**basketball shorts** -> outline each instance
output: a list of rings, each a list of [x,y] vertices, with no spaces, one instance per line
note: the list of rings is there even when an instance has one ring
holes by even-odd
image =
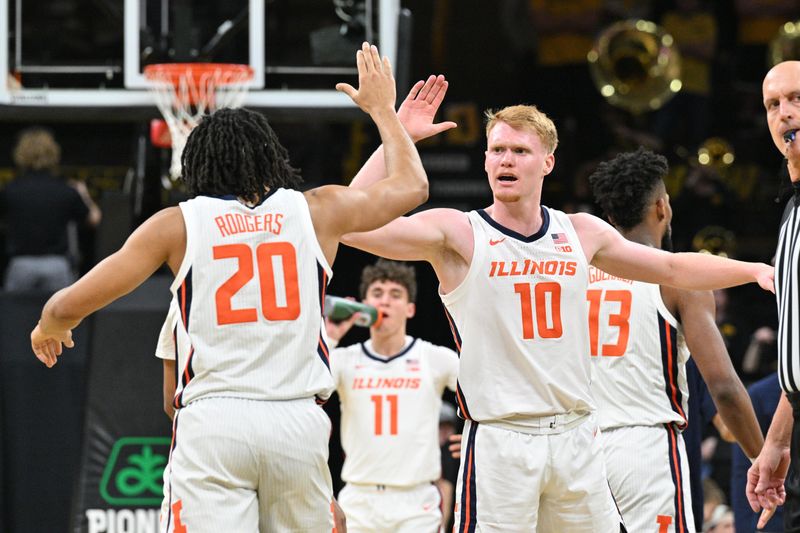
[[[353,484],[349,483],[340,491],[338,500],[346,516],[348,533],[435,533],[440,531],[442,518],[441,507],[441,496],[437,487],[431,483],[425,483],[406,488],[380,485]]]
[[[255,401],[231,398],[211,398],[194,401],[178,411],[174,420],[173,441],[165,487],[166,505],[162,506],[161,533],[280,532],[309,532],[330,533],[333,527],[331,507],[332,485],[327,462],[331,424],[329,418],[313,399],[282,401]]]
[[[490,532],[593,533],[602,532],[617,533],[621,531],[621,520],[607,482],[605,468],[594,417],[586,415],[575,425],[566,429],[555,427],[551,431],[533,435],[467,420],[462,438],[461,461],[456,491],[455,532]]]
[[[605,430],[600,437],[606,459],[606,466],[609,483],[627,527],[630,532],[647,531],[662,533],[682,532],[695,533],[692,509],[688,461],[682,434],[671,425],[659,426],[641,426],[623,427]]]

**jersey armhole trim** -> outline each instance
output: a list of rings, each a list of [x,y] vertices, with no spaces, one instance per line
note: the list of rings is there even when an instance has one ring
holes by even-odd
[[[181,211],[186,233],[186,245],[183,259],[180,266],[170,287],[172,294],[176,297],[178,289],[181,285],[191,267],[194,256],[196,243],[195,238],[193,211],[189,202],[182,202],[178,205]]]
[[[437,288],[437,292],[442,302],[446,305],[454,303],[462,297],[464,293],[470,285],[472,280],[475,278],[480,267],[478,264],[483,258],[483,254],[481,251],[481,257],[478,256],[479,252],[478,245],[482,242],[481,237],[486,234],[478,222],[481,218],[477,211],[471,211],[466,214],[472,229],[473,245],[473,251],[468,272],[459,285],[449,292],[443,294],[441,291],[441,282]]]
[[[662,298],[661,289],[660,285],[648,284],[650,285],[654,285],[655,299],[656,307],[658,311],[667,321],[671,326],[677,328],[675,329],[680,329],[680,323],[676,318],[667,308]]]
[[[299,199],[298,205],[299,204],[304,213],[303,222],[304,227],[313,238],[310,243],[309,243],[319,263],[323,268],[328,276],[328,284],[333,276],[332,267],[328,262],[323,252],[314,228],[308,203],[303,194],[298,191],[291,190],[291,192],[298,195]]]

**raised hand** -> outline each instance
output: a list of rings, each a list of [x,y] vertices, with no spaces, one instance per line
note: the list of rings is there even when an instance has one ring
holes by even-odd
[[[338,83],[335,89],[346,94],[364,111],[371,115],[377,111],[390,109],[393,113],[396,97],[395,81],[392,74],[392,69],[388,57],[381,57],[376,46],[364,42],[361,49],[356,53],[356,59],[358,71],[359,85],[358,90],[346,83]]]
[[[430,137],[457,126],[456,122],[448,121],[437,123],[433,122],[447,91],[448,83],[443,75],[430,75],[426,81],[420,80],[413,86],[397,112],[399,119],[414,142]]]

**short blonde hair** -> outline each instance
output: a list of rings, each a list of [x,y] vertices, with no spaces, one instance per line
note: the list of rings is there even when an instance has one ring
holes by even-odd
[[[491,129],[499,122],[503,122],[516,129],[526,130],[535,133],[540,139],[548,153],[553,153],[558,145],[558,140],[556,128],[552,120],[535,106],[531,105],[516,105],[506,107],[496,111],[490,109],[485,112],[486,124],[486,134],[488,139]]]
[[[13,159],[16,165],[21,169],[40,170],[56,170],[60,162],[61,150],[59,145],[50,132],[42,128],[34,127],[23,131],[13,151]]]

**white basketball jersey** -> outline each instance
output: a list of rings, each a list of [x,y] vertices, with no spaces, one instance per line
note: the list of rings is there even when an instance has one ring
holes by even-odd
[[[479,422],[495,421],[527,427],[532,419],[554,414],[594,411],[590,389],[590,362],[588,356],[588,333],[585,319],[587,311],[585,296],[588,275],[586,259],[575,230],[566,214],[542,206],[543,225],[536,234],[526,237],[500,225],[483,210],[467,213],[473,229],[474,250],[469,271],[461,284],[451,292],[442,296],[460,355],[460,363],[457,398],[462,416]]]
[[[689,356],[681,326],[663,303],[659,285],[616,278],[591,266],[588,289],[590,346],[593,366],[593,379],[592,390],[598,406],[598,418],[601,429],[625,426],[650,426],[673,422],[680,430],[686,426],[688,393],[685,364]]]
[[[441,397],[445,387],[455,390],[459,359],[453,350],[406,336],[406,345],[400,353],[387,358],[374,354],[371,341],[334,350],[331,355],[331,367],[341,404],[341,441],[345,456],[341,477],[349,483],[401,486],[411,486],[421,483],[434,481],[440,477],[441,461],[438,433]]]
[[[331,270],[317,241],[306,200],[301,192],[276,188],[258,205],[251,208],[234,199],[198,197],[180,204],[186,228],[187,239],[185,256],[172,287],[174,302],[179,312],[178,327],[173,330],[177,347],[176,367],[178,375],[175,406],[180,407],[200,398],[220,396],[259,400],[284,400],[313,397],[324,399],[332,393],[333,384],[329,369],[328,350],[323,339],[322,301]]]

